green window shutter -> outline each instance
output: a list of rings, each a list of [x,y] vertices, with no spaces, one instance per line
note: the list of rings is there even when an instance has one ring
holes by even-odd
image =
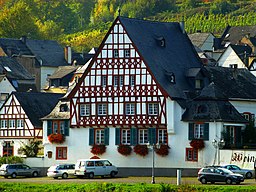
[[[148,131],[148,136],[149,136],[148,140],[150,144],[156,144],[156,128],[149,128]]]
[[[104,131],[104,143],[105,145],[109,145],[109,128],[105,128]]]
[[[69,136],[69,120],[65,120],[64,125],[65,125],[64,130],[64,134],[65,136]]]
[[[209,138],[209,123],[205,123],[204,126],[204,140],[207,140],[208,142]]]
[[[47,122],[47,135],[48,137],[51,133],[52,135],[52,122],[53,121],[49,120]]]
[[[121,135],[120,132],[120,128],[116,128],[115,131],[115,144],[118,145],[121,143],[120,140]]]
[[[131,145],[136,145],[138,143],[137,140],[137,128],[131,128]]]
[[[94,145],[94,130],[95,129],[91,128],[89,130],[89,145]]]
[[[189,123],[189,129],[188,136],[189,140],[195,139],[194,138],[194,123]]]

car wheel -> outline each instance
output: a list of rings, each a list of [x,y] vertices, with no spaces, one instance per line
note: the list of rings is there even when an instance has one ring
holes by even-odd
[[[232,184],[232,179],[228,178],[226,180],[226,184]]]
[[[113,171],[110,173],[110,177],[114,178],[116,174],[117,173]]]
[[[211,184],[215,184],[215,182],[213,181],[211,181]]]
[[[58,179],[58,177],[53,177],[54,179]]]
[[[38,175],[38,171],[37,173],[36,171],[32,173],[33,178],[34,177],[37,177]]]
[[[68,178],[68,174],[67,173],[63,173],[62,178],[63,179],[67,179]]]
[[[206,178],[201,178],[201,180],[200,180],[202,184],[207,184],[207,182]]]
[[[16,178],[17,176],[17,174],[16,173],[12,173],[11,176],[12,178]]]
[[[91,179],[94,178],[94,173],[89,173],[88,177]]]
[[[249,179],[252,178],[252,173],[251,172],[247,172],[245,176],[248,180]]]
[[[241,183],[239,181],[235,183],[238,185]]]
[[[4,176],[4,178],[8,178],[8,176]]]

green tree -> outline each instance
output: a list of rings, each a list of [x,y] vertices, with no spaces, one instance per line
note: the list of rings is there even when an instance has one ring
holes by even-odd
[[[18,2],[14,3],[12,7],[5,6],[3,10],[0,13],[0,36],[3,37],[15,38],[19,38],[23,35],[25,35],[31,38],[38,38],[38,29],[36,24],[35,23],[35,19],[31,13],[31,11],[28,5],[22,1],[16,1]]]
[[[230,13],[230,12],[235,10],[236,8],[236,6],[229,1],[223,0],[218,0],[212,4],[210,8],[210,13],[217,14],[225,14]]]
[[[30,140],[28,144],[23,143],[23,145],[20,149],[23,153],[25,155],[28,157],[36,157],[38,153],[41,148],[40,146],[42,143],[42,141],[36,140]]]

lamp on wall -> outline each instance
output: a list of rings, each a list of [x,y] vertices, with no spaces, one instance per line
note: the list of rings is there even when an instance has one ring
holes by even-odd
[[[216,160],[218,154],[218,166],[220,163],[220,149],[222,149],[225,145],[225,141],[223,139],[219,139],[218,141],[218,139],[214,139],[212,142],[213,145],[216,150],[215,151],[215,155],[213,165],[215,165]]]
[[[151,183],[154,184],[155,184],[155,175],[154,171],[155,167],[155,153],[156,149],[159,149],[160,147],[160,146],[157,142],[157,144],[152,143],[154,144],[150,144],[148,141],[147,146],[148,148],[152,150],[152,179]]]

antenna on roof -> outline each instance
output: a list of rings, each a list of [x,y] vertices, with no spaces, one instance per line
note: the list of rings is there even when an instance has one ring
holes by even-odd
[[[121,9],[119,5],[118,12],[118,16],[122,15],[121,14]]]

